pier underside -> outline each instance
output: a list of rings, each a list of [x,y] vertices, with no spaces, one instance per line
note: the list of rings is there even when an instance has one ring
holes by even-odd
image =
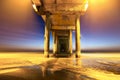
[[[72,50],[72,31],[75,31],[76,49],[76,57],[80,57],[81,48],[80,47],[80,16],[84,14],[87,9],[88,5],[88,1],[86,0],[64,0],[66,1],[60,0],[32,0],[33,4],[33,7],[37,14],[38,14],[42,17],[46,24],[45,27],[44,44],[44,55],[48,57],[49,55],[49,48],[50,36],[50,32],[52,33],[53,39],[53,51],[54,55],[65,54],[69,54],[71,55],[73,51]]]

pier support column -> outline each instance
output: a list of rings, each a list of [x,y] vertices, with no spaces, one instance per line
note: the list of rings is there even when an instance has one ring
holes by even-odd
[[[50,14],[46,14],[46,22],[45,27],[44,40],[44,55],[45,57],[49,57],[49,44],[50,32],[51,23],[49,22],[51,22],[50,19]]]
[[[80,41],[80,15],[78,15],[77,14],[75,23],[76,33],[76,57],[80,57],[81,52],[80,47],[81,49],[80,44],[81,44]]]
[[[55,35],[55,40],[56,46],[55,44],[56,48],[55,46],[56,53],[58,53],[58,44],[59,46],[58,41],[58,37],[59,36]]]
[[[69,51],[71,55],[72,53],[72,30],[70,30],[69,33]]]
[[[57,53],[56,52],[56,47],[57,49],[56,43],[57,45],[56,40],[56,38],[55,31],[53,31],[53,54]]]

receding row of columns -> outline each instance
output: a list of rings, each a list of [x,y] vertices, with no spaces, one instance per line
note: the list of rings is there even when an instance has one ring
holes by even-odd
[[[48,13],[46,16],[46,23],[44,37],[44,54],[47,58],[49,56],[48,53],[49,53],[49,49],[50,35],[50,29],[51,25],[50,16]],[[80,15],[78,15],[76,16],[75,25],[75,33],[76,47],[76,57],[80,57],[80,50],[81,52],[80,47]],[[57,51],[57,41],[58,41],[57,37],[55,33],[55,31],[52,32],[53,36],[53,53],[56,53]],[[72,30],[69,30],[69,51],[72,55]]]

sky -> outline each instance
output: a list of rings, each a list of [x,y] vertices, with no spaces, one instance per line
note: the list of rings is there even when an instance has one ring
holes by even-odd
[[[40,16],[35,13],[32,7],[31,0],[0,0],[0,51],[7,50],[40,50],[44,48],[44,27],[45,25],[43,20]],[[81,49],[84,50],[120,50],[120,0],[89,0],[89,7],[86,13],[80,17],[81,23],[81,36],[82,34],[81,43]],[[73,50],[75,47],[75,33],[73,30]],[[50,48],[52,49],[52,44],[53,40],[52,39],[52,34],[50,37],[50,44],[51,44]]]

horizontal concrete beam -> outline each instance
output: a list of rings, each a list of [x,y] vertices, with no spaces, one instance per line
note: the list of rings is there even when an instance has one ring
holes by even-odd
[[[50,29],[55,30],[75,30],[75,26],[52,26],[52,28]]]

